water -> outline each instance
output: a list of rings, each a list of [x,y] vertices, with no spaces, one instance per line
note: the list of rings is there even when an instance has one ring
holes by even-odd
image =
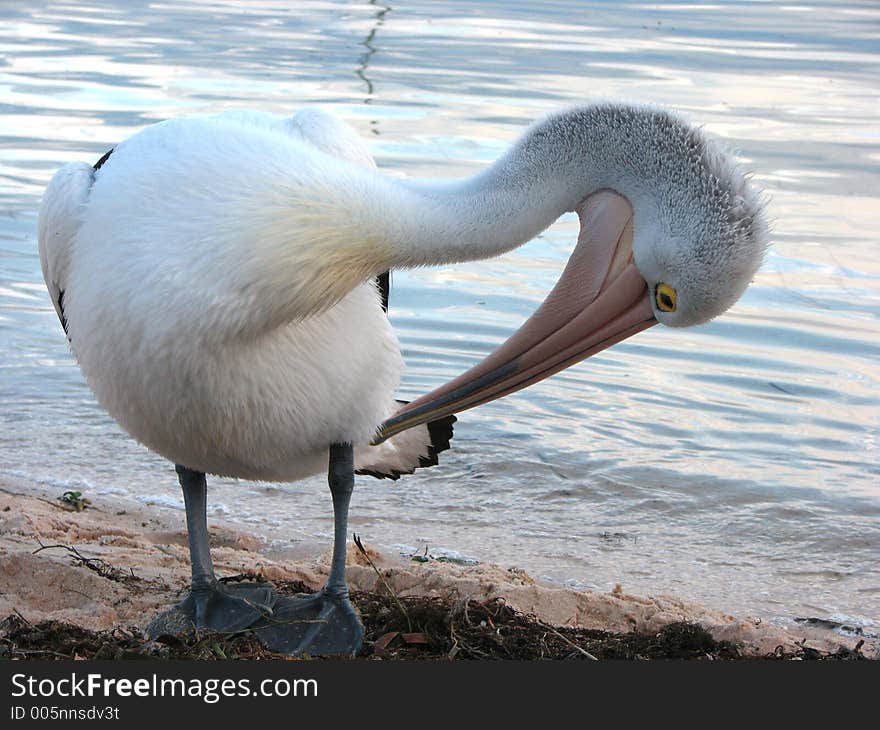
[[[556,108],[599,96],[649,101],[676,107],[730,142],[772,196],[773,250],[744,300],[720,320],[694,330],[653,329],[521,394],[464,414],[441,466],[392,483],[360,479],[353,503],[353,527],[369,543],[390,550],[428,549],[524,567],[535,575],[579,587],[675,593],[731,612],[787,621],[796,616],[846,617],[880,629],[880,481],[878,477],[878,377],[880,289],[876,225],[880,199],[880,9],[872,2],[726,2],[706,4],[442,2],[383,5],[324,2],[4,3],[0,14],[0,474],[54,490],[72,483],[96,494],[126,495],[165,509],[181,509],[172,468],[128,438],[96,404],[73,361],[42,284],[36,248],[36,207],[51,173],[67,160],[93,160],[142,126],[172,116],[234,107],[290,112],[306,104],[323,103],[358,128],[382,167],[398,174],[444,176],[468,175],[499,154],[528,121]],[[498,260],[395,275],[391,312],[409,365],[403,396],[411,398],[455,375],[501,341],[532,311],[556,279],[571,249],[577,222],[568,216],[530,244]],[[324,479],[283,486],[213,480],[213,510],[284,547],[326,543],[332,528]]]

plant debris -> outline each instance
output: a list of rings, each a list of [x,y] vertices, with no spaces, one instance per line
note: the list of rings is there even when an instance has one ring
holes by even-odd
[[[877,638],[877,634],[867,632],[860,626],[848,624],[826,618],[810,617],[803,618],[800,617],[793,619],[798,623],[803,625],[837,631],[843,634],[854,636],[862,636],[870,638]]]
[[[550,626],[513,610],[502,601],[454,601],[440,598],[391,596],[386,593],[358,592],[351,596],[365,623],[365,641],[359,657],[371,660],[417,659],[426,660],[539,660],[637,660],[660,659],[727,660],[742,658],[739,649],[731,643],[715,641],[705,629],[692,623],[674,623],[653,634],[611,634],[600,631]],[[0,623],[0,659],[56,658],[61,659],[291,659],[266,650],[252,633],[222,634],[201,631],[185,637],[165,637],[149,642],[137,628],[117,628],[111,631],[95,632],[71,625],[47,620],[34,625],[15,613]],[[794,653],[780,649],[765,658],[773,660],[865,660],[859,646],[830,653],[813,649],[802,642]],[[302,583],[274,584],[277,591],[288,594],[304,592]],[[252,579],[256,576],[242,575],[227,580]]]
[[[480,561],[474,558],[462,556],[442,554],[436,555],[429,553],[428,546],[426,545],[422,554],[409,554],[411,562],[424,563],[435,562],[452,564],[462,566],[467,566],[478,565]]]
[[[127,572],[113,566],[107,562],[100,558],[92,558],[82,555],[75,547],[61,544],[49,545],[45,545],[38,540],[40,547],[33,551],[34,555],[44,550],[55,549],[63,549],[68,553],[74,566],[83,566],[99,575],[112,581],[118,582],[130,580],[137,580],[137,578],[131,569]]]
[[[91,504],[90,500],[82,496],[81,491],[71,490],[67,490],[57,499],[60,501],[67,507],[76,512],[82,512]]]

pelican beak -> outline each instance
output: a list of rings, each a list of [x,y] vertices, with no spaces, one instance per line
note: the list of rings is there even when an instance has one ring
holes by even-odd
[[[647,285],[633,262],[633,208],[625,197],[611,190],[601,190],[589,196],[577,208],[581,226],[577,244],[558,282],[537,311],[503,344],[485,359],[457,378],[403,407],[382,425],[373,443],[377,444],[404,430],[499,398],[535,383],[656,324]]]

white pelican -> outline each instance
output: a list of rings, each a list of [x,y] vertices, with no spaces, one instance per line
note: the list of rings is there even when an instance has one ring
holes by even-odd
[[[472,178],[440,181],[398,179],[381,173],[353,129],[325,112],[308,110],[287,118],[259,113],[232,112],[166,121],[146,128],[117,146],[94,166],[74,162],[59,169],[47,188],[39,216],[39,246],[45,281],[81,369],[100,403],[135,438],[176,465],[185,498],[193,580],[188,598],[150,624],[152,635],[188,626],[230,631],[253,627],[267,646],[287,653],[352,654],[359,649],[364,631],[348,597],[345,576],[347,517],[355,471],[393,477],[436,462],[436,452],[448,447],[453,413],[521,388],[658,322],[674,327],[703,323],[737,301],[761,263],[767,236],[760,196],[736,164],[699,130],[663,109],[605,102],[563,111],[532,126],[502,158]],[[577,211],[582,224],[578,244],[558,283],[536,314],[497,352],[456,380],[401,410],[393,398],[404,366],[397,340],[387,321],[376,280],[389,270],[479,259],[498,255],[529,240],[567,211]],[[266,585],[218,585],[209,554],[205,473],[286,482],[326,469],[327,457],[336,531],[331,570],[323,591],[310,597],[280,598]]]

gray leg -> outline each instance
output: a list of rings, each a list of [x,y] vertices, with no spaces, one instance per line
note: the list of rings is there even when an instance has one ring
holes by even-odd
[[[353,449],[350,444],[340,445],[330,446],[328,480],[332,497],[334,512],[334,542],[331,569],[324,590],[326,594],[348,598],[348,589],[345,577],[347,548],[348,516],[350,502],[354,486],[354,468]]]
[[[151,639],[163,634],[177,634],[186,633],[194,628],[226,632],[236,632],[250,627],[271,613],[277,596],[269,586],[258,584],[220,584],[216,579],[212,562],[206,516],[206,503],[207,491],[205,475],[178,465],[177,472],[184,497],[192,573],[190,593],[183,601],[157,617],[147,626],[146,633]]]
[[[195,590],[213,587],[216,582],[210,551],[210,544],[206,518],[207,500],[207,488],[205,474],[177,465],[176,469],[184,498],[192,574],[192,589]]]
[[[272,650],[293,655],[355,655],[360,648],[363,638],[363,625],[350,601],[345,575],[346,549],[349,505],[354,485],[353,447],[349,444],[335,444],[330,447],[328,477],[334,508],[334,542],[330,573],[324,587],[317,593],[310,596],[287,598],[279,598],[265,627],[256,630],[264,646]]]

